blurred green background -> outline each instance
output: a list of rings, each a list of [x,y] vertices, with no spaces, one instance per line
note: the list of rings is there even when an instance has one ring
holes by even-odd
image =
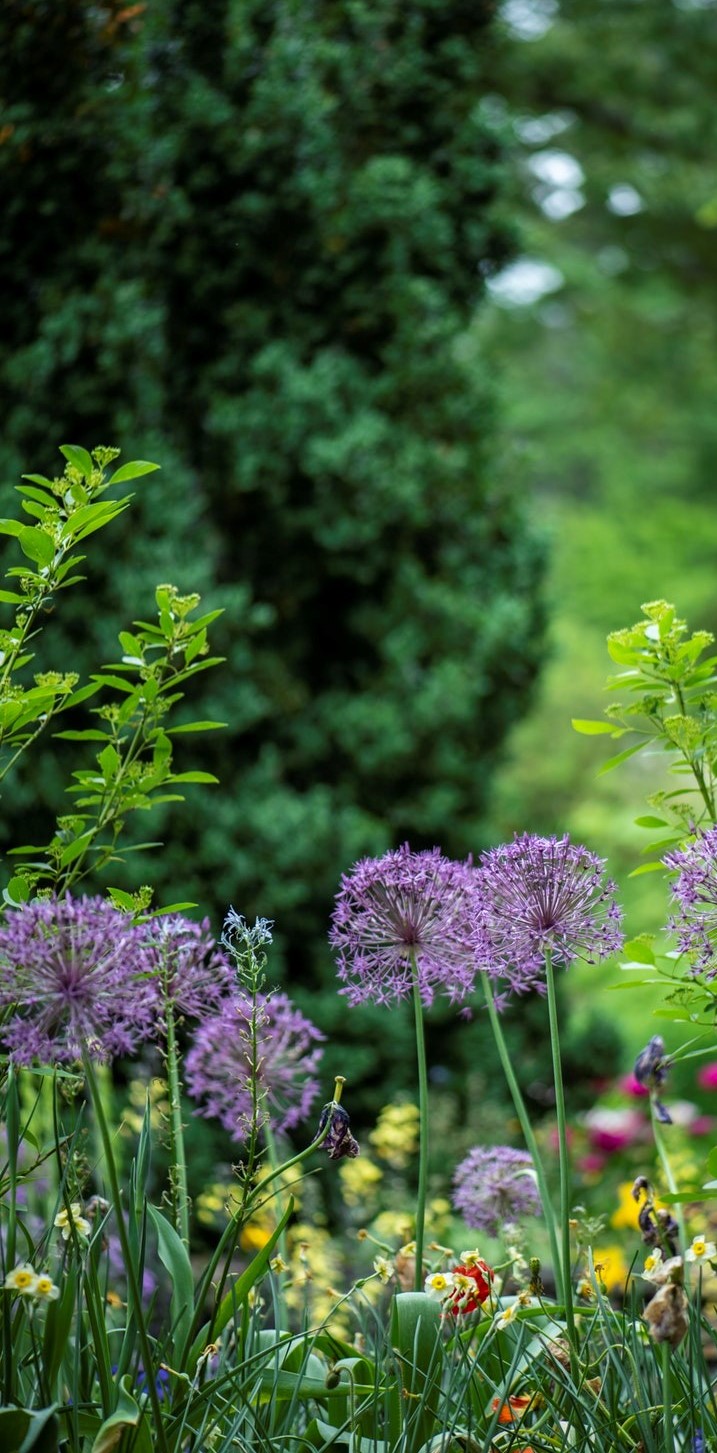
[[[198,759],[223,783],[152,825],[166,848],[125,873],[124,887],[151,877],[160,902],[192,896],[219,929],[227,906],[277,920],[276,972],[332,1037],[331,1068],[350,1075],[362,1114],[411,1079],[409,1017],[345,1013],[324,939],[335,885],[356,857],[403,841],[463,855],[522,830],[569,832],[605,857],[622,890],[629,933],[660,930],[668,895],[661,875],[630,878],[644,844],[634,819],[663,767],[644,755],[609,777],[596,777],[609,746],[571,732],[570,718],[602,714],[606,632],[637,620],[642,600],[672,598],[693,627],[717,628],[713,567],[717,530],[713,498],[717,193],[711,63],[714,6],[701,0],[656,0],[650,5],[572,0],[373,0],[231,0],[85,4],[83,0],[6,0],[0,19],[0,175],[2,179],[0,389],[4,513],[23,470],[54,471],[59,443],[111,443],[163,466],[89,562],[90,585],[52,621],[50,653],[90,670],[112,656],[117,631],[150,609],[154,582],[167,579],[226,609],[214,643],[228,663],[202,686],[202,714],[228,721]],[[644,992],[602,996],[619,970],[576,970],[564,986],[568,1069],[577,1104],[589,1101],[596,1044],[602,1073],[623,1069],[654,1030]],[[7,795],[4,840],[37,839],[61,807],[71,753],[47,748]],[[467,1134],[494,1075],[468,1078],[482,1043],[480,1022],[454,1031],[439,1012],[429,1040],[436,1081],[453,1092]],[[538,1103],[549,1076],[539,1012],[526,1007],[513,1031],[520,1068]]]

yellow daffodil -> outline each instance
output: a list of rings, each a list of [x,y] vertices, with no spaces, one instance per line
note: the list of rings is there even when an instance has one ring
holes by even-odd
[[[81,1206],[79,1202],[71,1202],[69,1209],[65,1206],[59,1211],[54,1220],[54,1226],[61,1231],[63,1240],[69,1241],[73,1230],[81,1237],[88,1237],[91,1230],[91,1224],[81,1213]]]
[[[31,1265],[26,1263],[17,1266],[8,1273],[3,1284],[4,1289],[23,1295],[32,1296],[37,1282],[37,1275]]]

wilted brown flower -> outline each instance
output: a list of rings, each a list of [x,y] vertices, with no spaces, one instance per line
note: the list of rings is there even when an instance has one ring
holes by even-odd
[[[659,1289],[646,1307],[643,1316],[648,1324],[650,1334],[657,1343],[668,1342],[675,1349],[680,1343],[688,1331],[688,1301],[683,1288],[673,1283],[668,1283]]]

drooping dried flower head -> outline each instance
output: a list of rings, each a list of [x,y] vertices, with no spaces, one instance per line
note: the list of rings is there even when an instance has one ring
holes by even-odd
[[[673,1119],[658,1097],[658,1093],[666,1081],[671,1061],[665,1055],[665,1044],[661,1036],[653,1036],[644,1049],[638,1054],[634,1068],[634,1076],[637,1082],[650,1093],[655,1115],[662,1123],[671,1124]]]
[[[663,860],[665,866],[679,874],[671,886],[677,908],[668,925],[677,935],[678,948],[694,958],[692,973],[702,975],[710,982],[717,976],[717,826],[703,832],[683,850],[668,853]]]
[[[81,1058],[84,1049],[97,1061],[131,1053],[139,1042],[150,1034],[156,1014],[156,988],[152,981],[143,930],[133,926],[129,917],[101,897],[75,899],[69,896],[36,900],[9,911],[0,929],[0,1006],[12,1006],[15,1011],[1,1030],[5,1047],[17,1063],[28,1064],[36,1059],[46,1063],[69,1063]]]
[[[667,1342],[674,1348],[678,1347],[689,1329],[688,1300],[683,1288],[675,1283],[670,1282],[660,1287],[643,1312],[643,1317],[647,1321],[650,1334],[654,1341],[659,1343]]]
[[[256,1076],[259,1089],[258,1126],[269,1120],[274,1131],[289,1130],[305,1119],[320,1089],[315,1074],[322,1052],[319,1043],[325,1036],[281,993],[256,996],[256,1009],[251,995],[238,991],[218,1012],[200,1022],[184,1062],[187,1092],[202,1103],[200,1114],[218,1119],[235,1140],[244,1142],[251,1129],[253,1113],[252,1076]]]
[[[422,1001],[428,1007],[439,990],[455,1002],[463,999],[472,990],[475,976],[470,930],[470,896],[473,873],[472,865],[450,861],[437,850],[414,852],[406,844],[378,859],[363,859],[342,880],[332,919],[330,943],[336,951],[339,978],[351,1006],[369,1002],[382,1006],[412,995],[414,962]]]
[[[207,918],[200,924],[178,915],[155,918],[146,927],[148,948],[161,1004],[171,1003],[175,1013],[199,1019],[218,1009],[232,992],[235,979],[234,971],[227,957],[213,939]]]
[[[526,834],[483,854],[476,871],[474,937],[478,966],[519,992],[541,987],[546,952],[551,954],[555,964],[566,966],[578,958],[592,964],[615,953],[621,946],[621,911],[614,898],[615,884],[604,879],[604,861],[581,846],[572,844],[568,836],[547,838]]]
[[[456,1169],[454,1177],[453,1206],[469,1226],[495,1237],[509,1223],[515,1222],[521,1217],[539,1214],[541,1209],[532,1160],[527,1152],[504,1146],[490,1147],[474,1147]]]

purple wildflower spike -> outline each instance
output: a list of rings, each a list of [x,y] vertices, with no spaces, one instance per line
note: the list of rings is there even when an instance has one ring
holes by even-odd
[[[200,924],[178,915],[155,918],[145,927],[148,949],[159,991],[160,1009],[163,1003],[170,1002],[176,1013],[199,1019],[217,1010],[233,992],[235,973],[227,958],[211,936],[208,918]]]
[[[436,849],[416,853],[406,844],[378,859],[363,859],[343,878],[334,909],[329,940],[337,955],[338,977],[345,986],[342,990],[352,1006],[368,1002],[384,1005],[412,995],[414,958],[422,1002],[428,1007],[439,990],[455,1002],[464,999],[473,989],[475,974],[470,931],[470,896],[474,870],[470,863],[451,862]]]
[[[532,1160],[527,1152],[503,1146],[487,1148],[474,1147],[457,1168],[454,1177],[453,1206],[470,1227],[496,1237],[506,1225],[522,1217],[540,1214],[541,1207]]]
[[[235,1140],[244,1142],[251,1130],[253,1109],[251,1083],[252,1065],[256,1066],[259,1088],[259,1126],[269,1118],[275,1132],[291,1129],[306,1118],[320,1088],[314,1076],[323,1051],[318,1044],[325,1036],[295,1007],[284,993],[256,996],[256,1059],[252,1050],[253,998],[239,991],[217,1014],[204,1019],[197,1029],[185,1061],[186,1088],[191,1097],[204,1102],[199,1114],[218,1119]]]
[[[151,978],[143,931],[132,925],[130,918],[101,897],[74,899],[70,896],[36,900],[8,912],[0,931],[0,1005],[16,1009],[2,1029],[3,1044],[18,1064],[75,1062],[85,1049],[95,1061],[132,1053],[138,1042],[149,1036],[156,1016],[156,990]]]
[[[569,836],[544,838],[527,834],[483,854],[476,871],[474,933],[478,967],[503,980],[517,993],[543,987],[544,955],[550,951],[556,964],[567,966],[578,957],[592,964],[617,952],[623,942],[619,925],[623,914],[614,898],[615,884],[604,880],[604,861],[583,847],[570,842]]]
[[[679,874],[672,884],[672,893],[678,906],[668,925],[677,935],[678,949],[695,957],[692,973],[711,981],[717,976],[717,826],[700,833],[686,848],[668,853],[663,860],[665,866]]]

